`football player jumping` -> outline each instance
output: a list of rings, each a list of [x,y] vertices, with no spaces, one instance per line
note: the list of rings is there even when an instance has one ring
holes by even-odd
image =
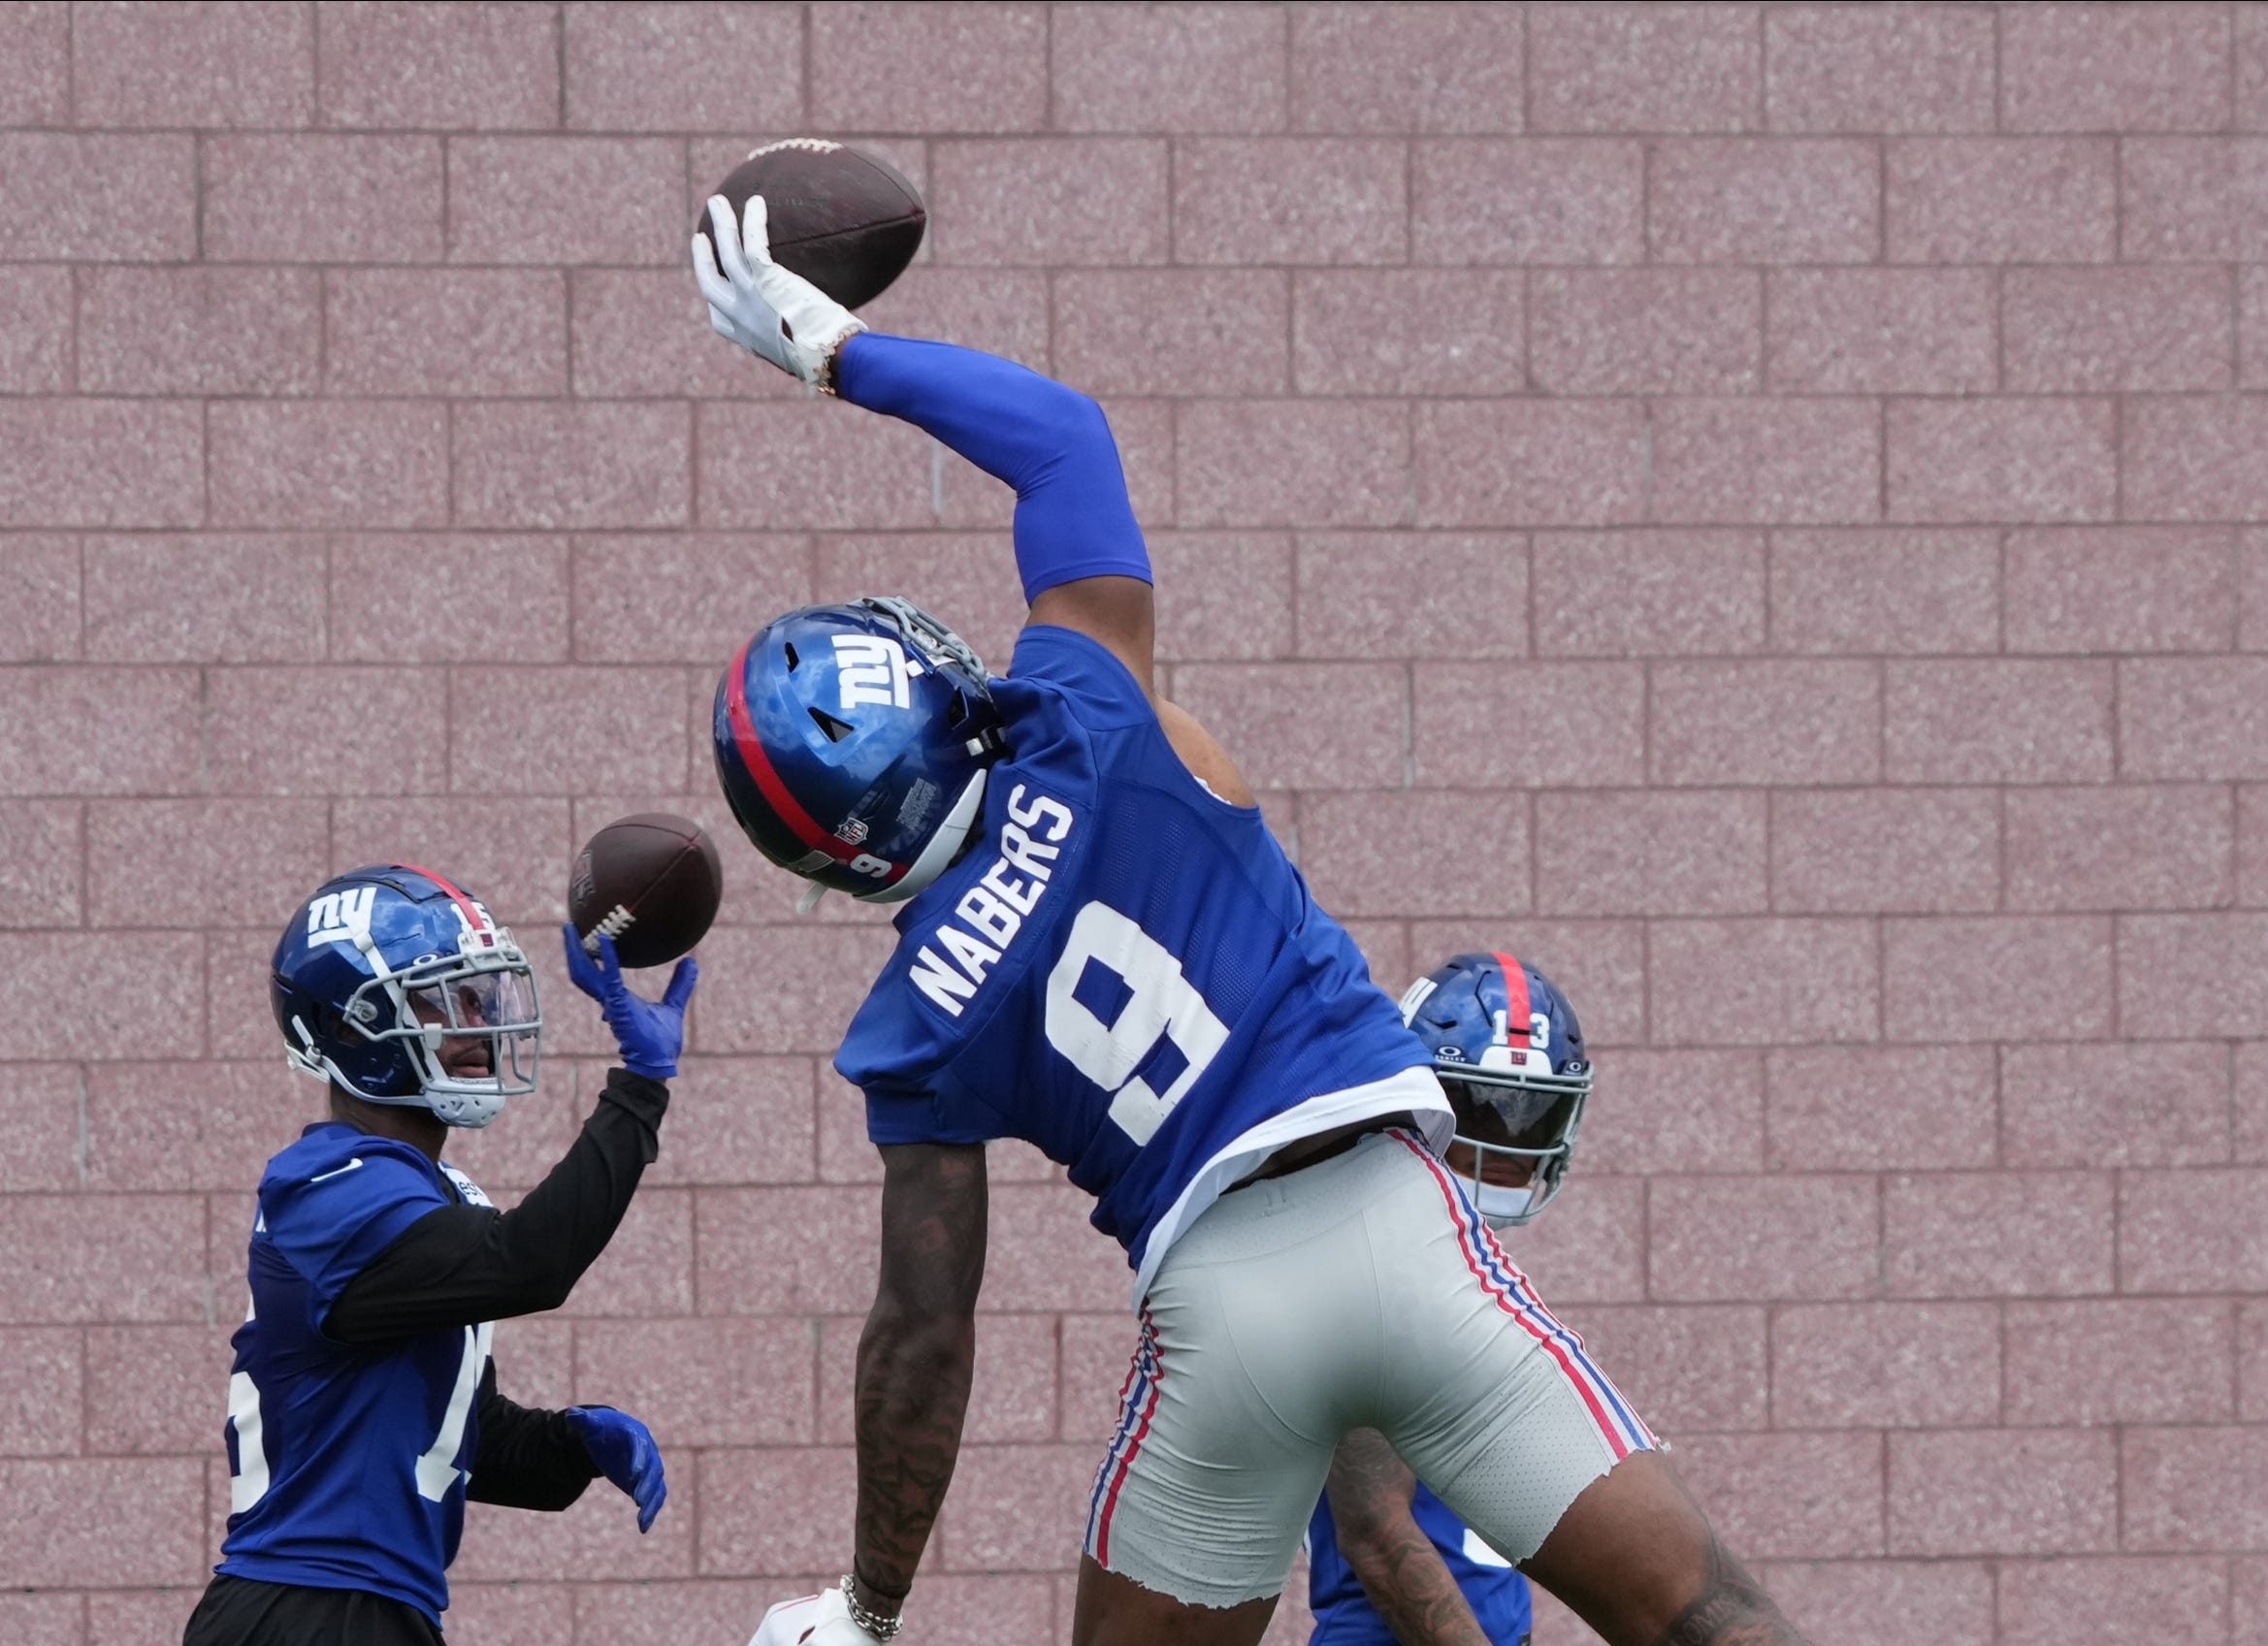
[[[856,1371],[858,1494],[852,1565],[838,1586],[768,1613],[757,1642],[857,1646],[892,1636],[958,1454],[986,1242],[985,1142],[1010,1136],[1035,1143],[1096,1201],[1091,1220],[1127,1248],[1140,1325],[1120,1425],[1093,1486],[1072,1630],[1077,1646],[1240,1646],[1261,1636],[1343,1436],[1375,1428],[1454,1512],[1619,1646],[1796,1640],[1771,1602],[1719,1544],[1638,1420],[1510,1266],[1442,1159],[1455,1122],[1429,1057],[1267,830],[1247,785],[1219,744],[1154,688],[1151,572],[1107,422],[1093,400],[1007,362],[949,345],[879,336],[770,258],[761,197],[735,215],[720,196],[693,258],[718,332],[806,382],[916,425],[1016,490],[1014,543],[1030,611],[1008,675],[995,681],[944,625],[897,599],[798,610],[761,629],[724,672],[713,719],[720,777],[741,825],[764,855],[824,889],[898,904],[899,943],[848,1029],[835,1067],[861,1089],[884,1165],[881,1271]]]
[[[1456,1118],[1456,1136],[1444,1158],[1491,1230],[1523,1225],[1541,1213],[1564,1184],[1592,1081],[1578,1020],[1564,995],[1539,972],[1503,953],[1464,953],[1419,979],[1402,999],[1403,1016],[1430,1051]],[[1380,1435],[1365,1428],[1342,1439],[1308,1532],[1313,1646],[1522,1646],[1529,1636],[1532,1616],[1528,1586],[1520,1574],[1416,1478]]]
[[[522,951],[480,903],[437,872],[405,865],[374,865],[328,881],[295,914],[275,950],[270,995],[292,1067],[327,1081],[330,1113],[267,1164],[249,1246],[250,1311],[235,1336],[226,1427],[231,1502],[220,1565],[186,1628],[183,1646],[437,1646],[467,1498],[527,1508],[564,1510],[600,1473],[633,1498],[643,1533],[666,1496],[662,1459],[644,1424],[608,1406],[525,1409],[499,1393],[490,1351],[494,1320],[557,1307],[610,1240],[656,1147],[698,967],[683,960],[659,1004],[629,990],[607,939],[595,961],[567,930],[567,962],[576,985],[599,1000],[622,1055],[573,1146],[518,1207],[502,1213],[440,1154],[448,1128],[486,1126],[508,1097],[534,1089],[542,1030],[533,974]]]

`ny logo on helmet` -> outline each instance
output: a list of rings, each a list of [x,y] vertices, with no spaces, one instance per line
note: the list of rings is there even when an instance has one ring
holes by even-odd
[[[340,891],[324,893],[314,898],[308,905],[307,938],[308,943],[354,942],[368,936],[377,887],[371,885],[357,885]]]
[[[908,679],[923,672],[919,661],[909,660],[897,641],[883,635],[838,634],[832,637],[838,669],[837,677],[840,705],[845,714],[863,703],[904,709],[909,705]]]

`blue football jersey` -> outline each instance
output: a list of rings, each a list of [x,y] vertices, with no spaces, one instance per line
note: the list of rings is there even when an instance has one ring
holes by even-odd
[[[1520,1646],[1532,1630],[1531,1597],[1526,1579],[1420,1483],[1412,1503],[1413,1518],[1439,1551],[1488,1639],[1496,1646]],[[1327,1499],[1318,1501],[1308,1533],[1311,1609],[1315,1623],[1309,1646],[1396,1646],[1396,1636],[1371,1603],[1339,1545]]]
[[[323,1319],[355,1274],[416,1221],[443,1205],[489,1203],[471,1181],[410,1146],[335,1122],[313,1124],[271,1161],[259,1186],[258,1214],[249,1248],[250,1313],[235,1336],[226,1435],[231,1468],[231,1509],[218,1572],[265,1582],[375,1592],[413,1605],[437,1623],[447,1602],[445,1571],[459,1544],[469,1471],[477,1447],[475,1398],[489,1355],[490,1324],[437,1331],[383,1344],[349,1345],[323,1336]]]
[[[898,945],[848,1030],[834,1066],[866,1094],[869,1137],[878,1144],[976,1143],[1008,1136],[1033,1143],[1097,1200],[1091,1221],[1127,1246],[1139,1301],[1170,1243],[1222,1190],[1285,1143],[1365,1117],[1411,1110],[1443,1146],[1452,1122],[1424,1046],[1407,1029],[1345,929],[1318,906],[1257,811],[1219,800],[1178,758],[1141,685],[1103,645],[1071,629],[1037,625],[1023,629],[1009,677],[992,682],[1008,751],[988,778],[983,837],[897,915]]]

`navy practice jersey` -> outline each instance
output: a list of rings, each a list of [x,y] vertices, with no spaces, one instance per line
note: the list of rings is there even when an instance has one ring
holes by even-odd
[[[1196,780],[1174,752],[1141,685],[1103,645],[1071,629],[1039,625],[1023,629],[1010,677],[992,682],[1008,750],[987,780],[984,835],[896,917],[900,942],[846,1033],[835,1067],[866,1093],[869,1135],[876,1144],[972,1144],[1009,1136],[1033,1143],[1097,1200],[1092,1222],[1127,1246],[1139,1300],[1169,1243],[1225,1187],[1285,1143],[1358,1119],[1410,1110],[1445,1144],[1451,1119],[1423,1045],[1404,1025],[1345,930],[1318,906],[1255,809],[1226,804]]]
[[[1439,1551],[1487,1638],[1497,1646],[1520,1646],[1532,1629],[1531,1599],[1527,1580],[1420,1483],[1411,1505],[1413,1517]],[[1318,1502],[1309,1530],[1310,1600],[1315,1626],[1308,1646],[1396,1646],[1396,1637],[1371,1603],[1339,1545],[1327,1499]]]
[[[425,1333],[388,1343],[348,1345],[324,1337],[324,1317],[356,1273],[419,1219],[443,1205],[489,1203],[469,1180],[404,1143],[374,1137],[339,1122],[314,1124],[271,1161],[259,1186],[259,1212],[249,1246],[250,1313],[235,1336],[227,1436],[232,1473],[231,1509],[219,1572],[265,1582],[375,1592],[413,1605],[437,1623],[447,1602],[445,1571],[459,1545],[469,1469],[477,1448],[475,1402],[493,1332],[488,1324]]]

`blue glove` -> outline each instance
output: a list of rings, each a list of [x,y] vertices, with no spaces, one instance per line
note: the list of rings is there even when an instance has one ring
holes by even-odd
[[[638,1508],[638,1531],[647,1533],[666,1500],[663,1456],[648,1428],[636,1418],[605,1405],[569,1407],[563,1414],[598,1468],[617,1487],[632,1498]]]
[[[631,991],[624,979],[611,937],[599,935],[599,954],[595,961],[570,924],[564,927],[568,974],[577,988],[600,1003],[603,1016],[619,1046],[624,1066],[634,1074],[664,1080],[675,1077],[684,1040],[684,1016],[698,977],[697,961],[690,956],[678,962],[661,1002],[650,1002]]]

